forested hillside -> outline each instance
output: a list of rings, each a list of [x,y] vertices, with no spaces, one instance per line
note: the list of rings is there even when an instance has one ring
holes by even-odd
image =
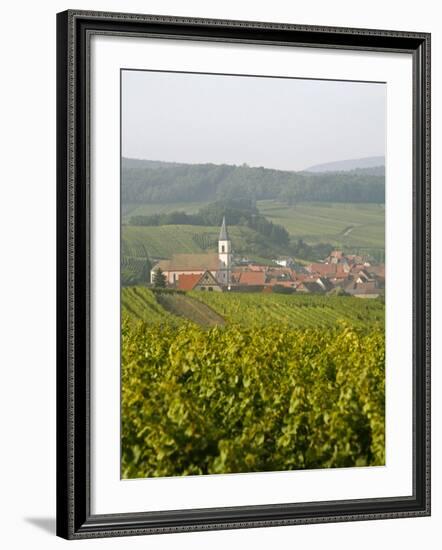
[[[375,157],[368,157],[356,159],[351,159],[324,163],[312,166],[307,169],[310,172],[328,172],[345,171],[362,170],[371,171],[379,173],[383,173],[385,166],[385,156],[377,156]]]
[[[262,200],[274,199],[290,204],[307,201],[357,203],[384,203],[385,197],[384,176],[380,172],[373,174],[373,170],[353,170],[345,172],[329,172],[319,173],[283,171],[258,167],[205,164],[185,164],[129,159],[122,159],[122,204],[158,203],[227,200],[235,199]]]

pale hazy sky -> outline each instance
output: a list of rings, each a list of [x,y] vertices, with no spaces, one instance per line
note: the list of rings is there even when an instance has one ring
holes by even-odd
[[[122,153],[125,157],[188,163],[243,164],[290,170],[301,170],[316,164],[385,154],[385,114],[386,84],[333,81],[157,72],[124,70],[122,74]]]

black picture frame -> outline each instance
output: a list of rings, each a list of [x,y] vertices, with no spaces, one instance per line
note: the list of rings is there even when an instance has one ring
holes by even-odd
[[[426,33],[326,27],[241,21],[234,21],[68,10],[57,15],[57,345],[57,535],[71,539],[193,531],[425,516],[430,514],[430,35]],[[322,502],[130,513],[93,516],[90,510],[90,302],[89,269],[90,260],[89,231],[91,213],[89,205],[88,48],[90,37],[96,33],[113,35],[150,36],[184,39],[392,52],[412,54],[413,61],[413,220],[413,288],[413,496]]]

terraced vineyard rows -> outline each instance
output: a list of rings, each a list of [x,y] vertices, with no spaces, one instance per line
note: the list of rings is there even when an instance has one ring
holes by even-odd
[[[217,241],[219,234],[219,227],[188,225],[165,225],[163,226],[122,226],[122,256],[137,256],[153,258],[169,258],[176,253],[195,253],[217,251]],[[257,233],[248,227],[238,226],[233,226],[228,228],[232,241],[232,245],[235,251],[248,250],[256,239],[263,240]],[[271,244],[268,244],[269,250],[271,250]]]
[[[384,306],[381,302],[372,300],[362,300],[354,297],[312,296],[251,293],[206,293],[195,291],[189,294],[196,299],[202,301],[221,315],[227,322],[243,324],[247,326],[263,326],[275,323],[287,324],[293,327],[335,327],[341,320],[355,327],[366,327],[373,324],[384,325]]]
[[[138,242],[130,243],[122,239],[121,248],[121,282],[123,286],[143,283],[147,283],[149,279],[150,264],[147,252],[143,244]]]
[[[132,320],[143,321],[148,324],[175,323],[178,319],[165,310],[157,301],[153,293],[147,288],[139,286],[137,287],[131,287],[123,288],[121,294],[121,302],[123,314],[130,317]]]
[[[338,203],[304,202],[292,206],[273,200],[258,201],[258,207],[261,213],[275,223],[283,225],[294,239],[302,238],[310,244],[318,242],[328,242],[340,247],[347,247],[353,251],[359,248],[385,249],[385,206],[371,203]],[[353,227],[352,231],[345,235],[345,228]]]
[[[228,324],[238,324],[244,326],[266,326],[276,324],[289,326],[295,328],[337,327],[341,321],[352,327],[365,328],[384,325],[385,311],[384,306],[379,300],[364,300],[352,297],[314,296],[249,293],[207,293],[196,291],[187,294],[173,293],[155,293],[144,286],[122,288],[122,307],[134,320],[142,320],[150,324],[169,322],[176,324],[182,323],[186,319],[205,327]]]
[[[129,257],[125,256],[126,257],[122,257],[121,264],[121,282],[123,286],[125,286],[142,282],[149,282],[149,263],[146,259],[140,258]]]
[[[214,237],[213,233],[196,233],[193,237],[194,242],[203,250],[216,250],[218,243],[217,239]]]

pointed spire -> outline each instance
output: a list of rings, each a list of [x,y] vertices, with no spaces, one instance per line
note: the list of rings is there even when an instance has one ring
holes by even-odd
[[[225,216],[223,216],[223,218],[220,232],[219,237],[219,241],[228,241],[229,239],[225,220]]]

